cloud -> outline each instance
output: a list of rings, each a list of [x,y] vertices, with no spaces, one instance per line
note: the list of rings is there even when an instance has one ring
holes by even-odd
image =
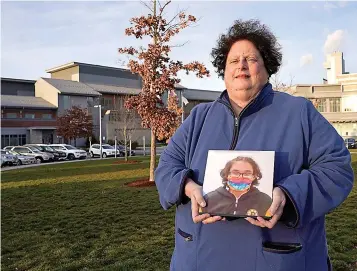
[[[313,8],[311,9],[316,9],[321,10],[321,8],[326,11],[329,12],[330,12],[335,9],[344,8],[348,5],[348,1],[327,1],[323,2],[321,1],[316,2],[318,3],[314,3],[311,7]]]
[[[348,1],[338,1],[338,3],[339,7],[343,8],[347,6],[348,5]]]
[[[313,63],[313,58],[312,54],[309,54],[301,56],[300,61],[300,67],[303,67]]]
[[[329,11],[333,9],[338,8],[337,5],[334,4],[330,2],[326,2],[323,7],[325,9],[323,10]]]
[[[336,30],[336,31],[332,33],[327,35],[327,38],[324,45],[324,49],[323,47],[325,54],[326,54],[330,53],[334,51],[341,50],[345,40],[347,32],[343,30]]]

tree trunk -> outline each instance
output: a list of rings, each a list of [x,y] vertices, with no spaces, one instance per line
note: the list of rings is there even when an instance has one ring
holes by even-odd
[[[153,131],[153,129],[151,129],[151,148],[150,165],[150,177],[149,181],[154,181],[154,173],[156,165],[156,140],[155,135]]]
[[[155,134],[153,128],[151,128],[151,142],[150,161],[150,176],[149,180],[150,182],[154,182],[154,173],[156,165],[156,139]],[[156,28],[155,31],[153,39],[153,42],[156,46],[158,37],[157,30]],[[153,6],[154,17],[156,17],[156,0],[153,1],[154,7]],[[150,88],[150,92],[153,92],[153,89],[152,84],[151,82]],[[154,67],[154,70],[157,70],[157,67]],[[154,75],[153,82],[155,79],[155,73]]]
[[[125,126],[123,131],[124,135],[124,145],[125,157],[125,161],[128,161],[127,148],[127,133],[126,128]]]

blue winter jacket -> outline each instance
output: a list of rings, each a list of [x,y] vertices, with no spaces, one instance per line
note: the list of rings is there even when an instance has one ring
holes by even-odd
[[[349,151],[345,147],[344,142],[332,126],[314,107],[307,99],[273,91],[271,85],[267,84],[259,94],[239,115],[235,117],[225,90],[216,101],[196,106],[185,121],[178,129],[161,156],[155,175],[155,179],[161,204],[165,210],[176,204],[175,235],[175,247],[171,261],[170,270],[189,271],[217,271],[221,270],[258,271],[280,270],[285,271],[323,271],[331,270],[327,249],[325,229],[325,215],[343,202],[351,191],[353,184],[353,173]],[[221,221],[210,224],[194,223],[191,214],[191,203],[184,193],[185,178],[189,177],[199,184],[203,183],[208,150],[252,150],[275,151],[274,186],[278,186],[285,192],[287,200],[281,220],[271,229],[257,227],[242,218],[231,221]]]

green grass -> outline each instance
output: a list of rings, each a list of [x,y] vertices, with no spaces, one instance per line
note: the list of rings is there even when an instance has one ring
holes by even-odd
[[[159,203],[156,188],[128,188],[123,185],[131,180],[148,176],[149,158],[136,158],[141,163],[132,165],[113,165],[114,159],[89,161],[45,166],[2,172],[2,241],[2,270],[152,270],[168,270],[174,242],[174,210],[163,211]],[[327,234],[330,253],[335,270],[357,270],[356,262],[357,248],[357,189],[354,190],[345,202],[327,218]],[[355,172],[357,172],[357,154],[355,154],[353,163]]]

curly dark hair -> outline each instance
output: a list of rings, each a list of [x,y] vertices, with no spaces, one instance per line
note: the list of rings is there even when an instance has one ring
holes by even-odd
[[[225,78],[224,77],[225,68],[228,54],[233,44],[240,40],[247,40],[253,43],[262,56],[265,67],[269,75],[269,77],[277,72],[281,65],[282,59],[281,46],[278,42],[275,36],[265,24],[261,24],[259,20],[249,20],[245,21],[241,20],[236,20],[233,25],[228,30],[227,34],[222,34],[218,39],[216,48],[212,48],[211,56],[213,59],[212,64],[216,69],[219,77]]]
[[[256,162],[251,158],[249,157],[239,156],[231,160],[226,163],[225,168],[220,171],[220,175],[222,179],[222,183],[225,187],[226,186],[228,179],[227,179],[232,166],[235,162],[242,161],[249,163],[252,167],[253,169],[253,173],[255,177],[254,182],[253,180],[252,185],[258,186],[259,184],[258,180],[259,181],[262,177],[262,174],[260,168]]]

